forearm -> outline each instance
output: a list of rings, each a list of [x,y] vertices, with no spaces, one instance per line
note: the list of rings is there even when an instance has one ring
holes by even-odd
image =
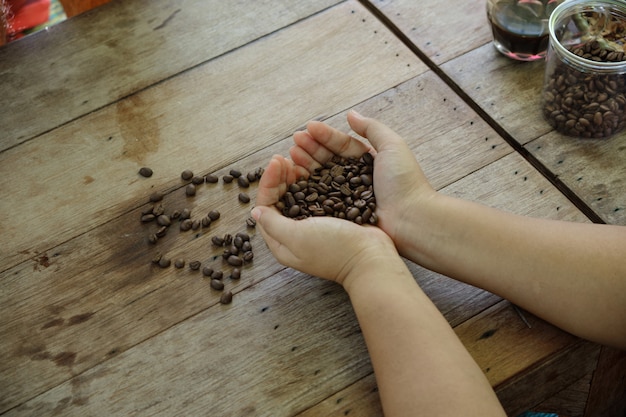
[[[484,375],[459,340],[445,319],[419,287],[401,259],[397,256],[374,266],[367,266],[358,271],[359,279],[350,282],[346,287],[364,335],[373,365],[384,410],[386,416],[422,415],[437,416],[460,415],[503,416],[504,412]]]
[[[428,223],[422,225],[408,219],[405,235],[395,241],[403,255],[428,268],[500,295],[568,331],[599,342],[626,348],[626,228],[616,226],[596,225],[537,219],[514,215],[473,203],[439,195],[427,215]]]

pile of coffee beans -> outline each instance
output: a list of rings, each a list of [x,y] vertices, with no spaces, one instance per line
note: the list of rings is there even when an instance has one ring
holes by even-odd
[[[242,266],[251,263],[254,257],[250,235],[244,231],[233,234],[228,233],[222,236],[215,235],[211,236],[211,246],[223,248],[222,256],[214,256],[203,264],[200,260],[187,261],[183,258],[174,259],[174,268],[183,269],[187,265],[190,271],[202,271],[202,275],[209,280],[211,289],[221,292],[220,303],[225,304],[232,302],[233,293],[225,287],[224,277],[230,269],[230,280],[240,280]],[[182,233],[190,231],[207,230],[220,219],[221,213],[217,210],[211,210],[198,216],[192,213],[191,209],[185,208],[181,210],[169,210],[163,204],[163,193],[155,192],[149,196],[150,206],[141,212],[140,221],[144,224],[157,224],[148,235],[147,239],[150,244],[157,245],[160,239],[164,238],[173,225],[178,224],[177,229]],[[231,169],[228,174],[222,175],[222,183],[228,184],[236,180],[240,191],[237,197],[239,202],[245,204],[249,203],[251,199],[245,191],[253,183],[257,182],[264,172],[263,168],[258,168],[244,176],[238,169]],[[192,171],[187,169],[181,173],[181,178],[185,183],[185,196],[194,197],[203,183],[214,184],[219,182],[219,177],[213,173],[205,176],[196,176]],[[161,268],[169,268],[172,264],[172,259],[157,251],[151,262]],[[147,167],[142,167],[138,173],[144,177],[150,177],[154,171]],[[252,228],[256,227],[256,222],[252,217],[248,217],[245,222],[245,228]],[[221,265],[216,265],[214,261],[221,257]]]
[[[289,186],[287,191],[281,198],[276,206],[283,215],[298,220],[313,216],[329,216],[347,220],[360,224],[367,224],[376,225],[378,221],[373,184],[373,156],[369,153],[365,153],[359,158],[344,158],[337,155],[313,172],[307,179],[303,179]]]
[[[543,113],[545,118],[557,131],[570,136],[589,138],[604,138],[610,136],[626,127],[626,74],[609,74],[582,72],[555,58],[555,67],[553,72],[548,74],[543,93]],[[625,53],[595,40],[569,48],[570,52],[587,60],[597,62],[622,62],[626,60]]]

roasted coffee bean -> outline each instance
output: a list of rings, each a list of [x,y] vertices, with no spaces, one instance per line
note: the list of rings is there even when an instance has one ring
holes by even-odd
[[[158,236],[157,235],[153,233],[148,236],[148,239],[149,243],[154,244],[156,244],[158,240]]]
[[[156,220],[158,225],[163,226],[170,226],[171,222],[170,217],[167,215],[163,214],[159,216],[158,216]]]
[[[247,178],[243,176],[241,176],[237,178],[237,182],[239,186],[240,187],[245,188],[249,188],[250,184]]]
[[[233,236],[232,235],[227,233],[223,236],[224,244],[224,245],[229,246],[231,245],[233,240]]]
[[[234,266],[240,266],[243,264],[243,260],[237,256],[236,255],[232,255],[228,257],[227,262],[229,265]]]
[[[257,181],[258,180],[257,175],[255,172],[248,172],[246,175],[246,177],[249,183],[253,183]]]
[[[238,235],[235,235],[234,239],[233,237],[233,244],[236,248],[241,249],[243,245],[244,240],[243,240],[242,236]]]
[[[240,232],[236,233],[235,237],[240,237],[244,242],[246,241],[250,241],[250,236],[248,233],[244,232]]]
[[[224,244],[224,240],[222,237],[218,236],[213,236],[211,240],[213,245],[219,247],[223,246]]]
[[[252,217],[251,216],[246,219],[246,226],[252,228],[256,227],[256,220]]]
[[[191,227],[194,231],[199,229],[201,225],[201,221],[199,220],[193,220],[192,223],[192,227]]]
[[[190,180],[194,177],[194,173],[190,170],[183,170],[181,174],[181,178],[186,181]]]
[[[208,217],[213,221],[215,221],[219,219],[221,215],[221,213],[217,210],[212,210],[208,213]]]
[[[141,220],[141,222],[150,222],[156,219],[155,215],[150,213],[151,214],[146,214],[142,215]]]
[[[208,216],[203,218],[202,217],[201,223],[203,228],[209,227],[212,221],[211,220]]]
[[[231,272],[231,279],[240,279],[241,275],[241,270],[238,268],[233,268]]]
[[[185,264],[185,260],[181,258],[177,258],[179,259],[176,259],[174,265],[177,269],[181,269],[184,268]]]
[[[170,215],[170,219],[173,220],[180,218],[181,214],[181,212],[177,210],[176,210]]]
[[[242,175],[241,171],[240,171],[236,169],[231,169],[229,172],[230,175],[234,178],[238,178]]]
[[[211,279],[210,286],[214,289],[220,291],[224,289],[224,284],[221,280],[215,279]]]
[[[218,176],[217,176],[214,174],[209,174],[205,176],[205,179],[206,183],[217,183],[219,180]]]
[[[223,271],[214,271],[211,276],[213,280],[222,280],[223,278]]]
[[[203,184],[205,180],[204,177],[196,176],[194,176],[191,180],[192,184],[197,185]]]
[[[181,221],[184,220],[189,219],[191,216],[191,211],[188,209],[186,208],[181,211],[179,218]]]
[[[239,193],[238,198],[240,202],[246,204],[250,202],[250,198],[248,194],[243,192],[241,193]]]
[[[147,178],[152,176],[153,175],[153,171],[151,168],[147,167],[142,167],[141,169],[140,167],[139,174],[142,176]]]
[[[252,251],[248,251],[243,254],[242,258],[244,262],[250,262],[253,260],[254,256],[254,255]]]
[[[202,269],[203,276],[211,277],[214,272],[214,270],[210,267],[207,266]]]
[[[162,200],[163,199],[163,195],[161,192],[155,191],[157,192],[153,192],[149,197],[149,201],[152,202],[157,202]]]
[[[196,186],[193,184],[188,184],[185,189],[185,192],[187,196],[195,196],[196,194]]]
[[[193,261],[189,262],[189,268],[194,271],[199,269],[201,265],[201,262],[199,261]]]
[[[250,242],[251,241],[244,241],[242,244],[241,251],[243,252],[247,252],[252,250],[252,246]]]
[[[187,231],[191,230],[193,223],[191,219],[186,219],[181,222],[179,227],[181,231]]]
[[[227,184],[232,183],[232,182],[234,178],[232,175],[227,175],[229,174],[222,176],[222,180],[224,184]]]
[[[158,264],[161,259],[163,256],[161,252],[157,252],[153,255],[151,263]]]
[[[166,226],[161,226],[155,233],[155,235],[159,238],[164,237],[166,234],[168,227]]]
[[[220,303],[226,305],[226,304],[230,304],[232,301],[233,295],[231,291],[224,291],[221,296],[220,299]]]
[[[152,209],[152,214],[156,217],[160,216],[160,215],[164,214],[165,210],[162,204],[156,204]]]
[[[171,265],[171,261],[169,258],[163,257],[159,260],[158,265],[162,268],[167,268]]]

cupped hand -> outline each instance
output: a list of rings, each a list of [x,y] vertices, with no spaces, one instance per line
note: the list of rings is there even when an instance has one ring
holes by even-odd
[[[252,213],[267,245],[279,262],[285,265],[315,276],[335,281],[345,286],[348,279],[371,262],[380,262],[381,257],[397,255],[393,242],[382,230],[373,226],[361,226],[349,221],[331,217],[310,217],[299,221],[283,216],[274,205],[285,192],[288,186],[301,177],[309,175],[306,169],[279,155],[275,155],[269,163],[259,183],[255,208]]]
[[[348,123],[356,133],[366,139],[371,145],[320,122],[310,122],[307,126],[307,130],[294,134],[295,146],[290,149],[291,158],[297,167],[311,172],[336,154],[346,157],[357,157],[368,151],[374,155],[374,188],[377,204],[378,226],[389,235],[402,252],[401,243],[411,238],[401,234],[407,230],[406,226],[414,222],[414,216],[420,214],[420,207],[428,202],[436,193],[428,182],[413,154],[403,139],[391,129],[374,119],[364,117],[352,110],[348,114]]]

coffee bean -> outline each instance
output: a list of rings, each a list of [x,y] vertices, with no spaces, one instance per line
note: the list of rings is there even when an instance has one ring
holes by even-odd
[[[156,204],[152,209],[152,214],[156,217],[160,216],[160,215],[164,214],[165,210],[162,204]]]
[[[163,214],[159,216],[158,216],[156,220],[158,225],[163,226],[170,226],[171,222],[170,217],[167,215]]]
[[[187,196],[195,196],[196,194],[196,187],[194,184],[190,184],[186,186],[185,191],[185,192]]]
[[[214,272],[214,270],[210,267],[207,266],[202,269],[203,276],[211,277]]]
[[[240,171],[236,169],[231,169],[229,172],[229,173],[233,178],[237,178],[241,177],[242,174],[241,171]]]
[[[191,211],[188,209],[186,208],[181,211],[179,218],[182,221],[188,219],[191,217]]]
[[[244,262],[250,262],[253,260],[254,256],[254,255],[252,251],[248,251],[243,254],[242,258]]]
[[[202,217],[201,223],[203,228],[209,227],[212,221],[211,220],[208,216],[203,218]]]
[[[243,193],[239,193],[238,198],[240,202],[246,204],[250,202],[250,198],[248,194],[241,192]]]
[[[189,262],[189,268],[194,271],[199,269],[201,265],[201,262],[199,261],[193,261]]]
[[[154,214],[143,214],[141,218],[141,222],[150,222],[154,220],[156,218]]]
[[[241,270],[238,268],[233,268],[231,272],[231,279],[240,279],[241,275]]]
[[[231,245],[233,240],[233,236],[231,234],[227,233],[223,236],[224,244],[224,245],[229,246]]]
[[[213,236],[211,240],[213,245],[216,246],[220,247],[224,245],[224,239],[221,237],[217,236]]]
[[[223,276],[223,272],[221,271],[214,271],[211,276],[213,280],[222,280]]]
[[[246,175],[246,177],[249,183],[253,183],[259,180],[258,179],[256,172],[248,172]]]
[[[250,242],[251,241],[244,241],[242,244],[241,251],[243,252],[247,252],[252,250],[252,246]]]
[[[193,178],[194,174],[191,170],[183,170],[181,174],[181,178],[186,181],[190,180]]]
[[[193,223],[191,219],[185,219],[180,223],[180,227],[179,227],[181,231],[188,231],[192,229]]]
[[[221,296],[220,299],[220,303],[226,305],[226,304],[230,304],[232,301],[233,295],[231,291],[224,291]]]
[[[232,175],[223,175],[222,178],[223,183],[226,184],[232,183],[232,182],[234,178]]]
[[[141,169],[140,167],[139,174],[142,176],[147,178],[152,176],[153,175],[153,171],[151,168],[147,167],[142,167]]]
[[[224,284],[221,280],[215,279],[211,279],[210,284],[211,288],[220,291],[224,289]]]
[[[165,236],[168,228],[166,227],[168,226],[161,226],[155,233],[155,235],[160,238]]]
[[[205,176],[205,181],[208,183],[217,183],[219,180],[217,176],[213,174],[209,174]]]
[[[245,188],[249,188],[250,184],[246,177],[242,176],[241,176],[237,178],[237,182],[239,186],[240,187]]]
[[[175,210],[170,216],[170,220],[174,220],[180,218],[181,214],[181,212],[177,210]]]
[[[153,233],[148,236],[148,239],[149,243],[154,244],[156,244],[158,240],[158,236],[157,235]]]
[[[243,264],[243,260],[237,256],[235,255],[230,255],[227,260],[227,263],[232,266],[240,266]]]
[[[152,193],[149,198],[150,202],[157,202],[162,200],[163,199],[163,195],[162,193],[157,191]]]
[[[167,258],[163,257],[159,260],[158,265],[162,268],[168,268],[171,264],[171,260]]]
[[[193,177],[191,180],[192,184],[197,185],[203,184],[205,180],[204,177],[197,176],[193,176]]]
[[[246,226],[252,228],[256,227],[256,220],[252,217],[248,217],[246,220]]]
[[[175,260],[174,266],[179,269],[184,268],[185,264],[185,260],[181,258],[179,258]]]
[[[212,210],[208,213],[208,217],[213,221],[215,221],[219,219],[221,215],[221,213],[217,210]]]
[[[198,220],[193,220],[192,223],[192,227],[191,227],[194,231],[199,229],[201,225],[201,222]]]

